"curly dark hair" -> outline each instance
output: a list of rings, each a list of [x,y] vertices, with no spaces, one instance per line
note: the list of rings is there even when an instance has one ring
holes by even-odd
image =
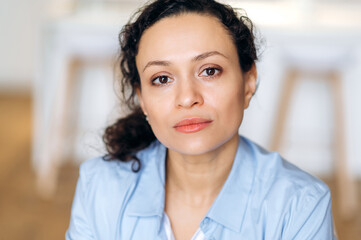
[[[121,51],[119,58],[120,68],[122,76],[121,81],[122,97],[128,107],[132,112],[127,116],[118,120],[112,125],[107,127],[103,137],[108,153],[103,159],[108,160],[133,161],[132,170],[136,172],[141,168],[140,160],[136,157],[136,153],[150,145],[156,138],[141,109],[135,97],[137,88],[140,88],[140,79],[136,65],[136,59],[140,39],[144,31],[161,19],[186,13],[194,13],[216,17],[221,22],[232,37],[237,49],[240,66],[243,72],[248,72],[254,64],[257,59],[257,54],[253,29],[253,24],[247,16],[240,16],[231,6],[222,4],[212,0],[156,0],[146,5],[135,13],[127,25],[125,25],[119,35],[119,39]]]

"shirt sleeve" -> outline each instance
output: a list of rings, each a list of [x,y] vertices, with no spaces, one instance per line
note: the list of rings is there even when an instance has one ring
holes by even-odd
[[[291,205],[293,209],[289,216],[289,221],[287,222],[285,230],[282,239],[303,240],[319,239],[320,240],[336,240],[333,227],[333,221],[331,209],[331,198],[329,189],[327,188],[325,192],[320,196],[320,194],[306,194],[306,195],[294,200]]]
[[[65,235],[66,240],[90,240],[94,239],[94,237],[90,226],[89,217],[85,207],[86,202],[87,182],[86,175],[81,165],[79,173],[79,176],[73,201],[71,213],[71,217],[69,227]]]

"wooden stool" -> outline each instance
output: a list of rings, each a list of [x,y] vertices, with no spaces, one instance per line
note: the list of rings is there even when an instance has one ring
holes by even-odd
[[[74,120],[68,118],[74,109],[74,105],[70,99],[74,95],[73,91],[78,94],[78,81],[77,76],[80,67],[92,65],[112,67],[119,50],[119,41],[117,37],[122,26],[126,24],[129,18],[129,14],[136,9],[137,5],[130,4],[118,9],[110,6],[95,9],[86,7],[77,9],[70,14],[55,18],[47,19],[41,27],[40,36],[41,46],[38,53],[38,66],[33,89],[33,122],[34,128],[32,146],[32,165],[37,178],[37,189],[42,196],[48,198],[53,196],[57,182],[58,169],[69,155],[74,145],[67,138],[69,134],[69,125]]]
[[[336,141],[334,143],[335,168],[334,170],[337,183],[337,192],[340,197],[339,202],[339,206],[341,215],[344,219],[348,219],[354,217],[357,209],[357,191],[356,184],[351,177],[347,168],[347,162],[345,136],[345,125],[343,115],[344,102],[342,85],[340,76],[336,71],[330,70],[322,72],[312,71],[308,72],[297,68],[290,68],[287,72],[284,82],[284,86],[281,95],[279,109],[273,134],[273,139],[271,149],[275,151],[279,151],[281,147],[282,139],[284,135],[284,129],[290,105],[291,98],[295,91],[297,85],[300,81],[302,76],[309,75],[309,76],[325,78],[331,89],[331,94],[333,99],[335,126],[335,137]]]
[[[85,59],[74,57],[68,61],[66,78],[64,80],[59,86],[56,92],[54,103],[53,101],[50,117],[50,126],[48,127],[43,140],[43,144],[41,154],[42,164],[38,170],[36,182],[37,190],[40,196],[46,199],[51,198],[55,194],[58,178],[59,169],[67,158],[67,154],[71,149],[74,143],[68,141],[70,135],[73,134],[70,121],[71,119],[71,110],[73,110],[73,101],[75,93],[80,69],[85,66],[94,65],[107,67],[115,65],[113,59]]]

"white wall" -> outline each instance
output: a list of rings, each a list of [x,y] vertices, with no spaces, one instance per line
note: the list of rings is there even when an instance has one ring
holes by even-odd
[[[36,76],[37,72],[38,57],[40,44],[40,30],[42,22],[45,18],[51,18],[63,15],[68,13],[76,6],[76,2],[86,2],[93,3],[99,2],[102,0],[0,0],[0,91],[30,92],[32,88],[32,82]],[[136,2],[138,4],[144,0],[116,0],[113,2]]]
[[[6,91],[10,90],[21,91],[30,91],[32,81],[34,77],[35,67],[35,57],[37,50],[38,32],[38,28],[41,17],[41,5],[39,0],[34,0],[30,1],[26,0],[0,0],[0,91]]]

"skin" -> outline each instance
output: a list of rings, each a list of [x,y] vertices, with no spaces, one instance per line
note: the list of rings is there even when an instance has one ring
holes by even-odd
[[[141,107],[148,120],[157,139],[168,148],[166,172],[166,188],[165,211],[170,219],[174,236],[177,240],[182,239],[190,239],[198,228],[201,221],[206,214],[225,182],[232,167],[238,144],[238,130],[243,118],[243,112],[248,106],[252,96],[256,89],[257,72],[255,65],[248,73],[243,73],[239,64],[237,50],[232,38],[222,24],[215,18],[211,16],[188,13],[162,19],[145,31],[140,40],[136,62],[141,81],[141,87],[137,92]],[[175,130],[174,125],[183,119],[197,117],[212,121],[207,127],[194,133],[183,133]]]

